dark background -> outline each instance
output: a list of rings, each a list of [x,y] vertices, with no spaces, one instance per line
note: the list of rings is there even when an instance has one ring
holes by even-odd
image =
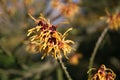
[[[58,23],[67,21],[70,23],[68,24],[64,24],[59,26],[58,29],[59,32],[64,33],[68,28],[73,27],[73,29],[69,34],[67,38],[72,40],[76,43],[72,46],[77,50],[72,52],[68,57],[72,57],[74,54],[78,54],[82,57],[76,57],[79,63],[75,64],[68,61],[70,60],[63,59],[63,61],[67,67],[68,71],[73,79],[74,80],[87,80],[88,73],[87,75],[89,61],[92,52],[94,48],[95,44],[99,37],[102,32],[107,25],[105,20],[101,20],[100,17],[106,16],[106,14],[105,9],[106,9],[111,13],[120,12],[120,0],[72,0],[78,5],[79,9],[78,12],[71,20],[71,17],[67,17],[67,18],[63,15],[56,15],[60,13],[51,7],[50,2],[53,0],[0,0],[0,80],[67,80],[65,76],[56,61],[56,60],[51,57],[47,57],[43,60],[41,60],[42,53],[40,54],[29,54],[27,50],[26,52],[27,30],[29,29],[36,26],[36,25],[32,19],[28,16],[28,12],[31,12],[31,16],[32,15],[36,18],[38,18],[39,14],[41,13],[55,25],[60,24]],[[94,63],[94,68],[97,68],[96,69],[102,64],[106,65],[106,67],[112,69],[116,74],[117,75],[116,80],[120,80],[120,30],[117,31],[113,30],[109,30],[106,35],[101,44],[97,52]],[[67,3],[67,0],[60,0],[64,3]]]

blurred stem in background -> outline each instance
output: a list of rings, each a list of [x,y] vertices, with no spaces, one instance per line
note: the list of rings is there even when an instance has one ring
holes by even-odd
[[[57,70],[57,80],[63,80],[63,75],[62,71],[60,67],[58,67]]]
[[[89,70],[90,70],[94,67],[93,66],[94,60],[100,45],[104,38],[109,28],[107,27],[106,27],[101,34],[101,35],[98,39],[98,41],[97,41],[91,56],[90,59],[89,66]],[[92,72],[91,71],[88,73],[88,80],[90,80],[92,76]]]

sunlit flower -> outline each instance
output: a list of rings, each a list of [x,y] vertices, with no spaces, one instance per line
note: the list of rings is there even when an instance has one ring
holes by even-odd
[[[116,74],[110,69],[105,67],[105,65],[101,65],[101,66],[98,70],[96,74],[93,76],[91,80],[115,80],[116,76]]]
[[[52,55],[56,60],[57,58],[62,56],[62,51],[63,53],[63,54],[67,59],[67,54],[71,52],[72,48],[69,44],[70,43],[72,43],[73,45],[74,42],[70,40],[65,40],[67,34],[71,29],[72,31],[72,28],[68,29],[64,34],[62,34],[57,31],[56,30],[57,26],[52,25],[49,21],[42,16],[37,20],[30,15],[30,16],[37,24],[37,26],[33,28],[28,30],[28,32],[27,36],[30,36],[29,41],[30,41],[30,45],[29,43],[28,48],[34,51],[39,52],[43,52],[42,60],[45,56]]]
[[[112,15],[108,12],[107,13],[107,17],[108,15],[107,22],[109,24],[109,28],[112,30],[118,30],[120,27],[120,12],[118,13],[116,13]]]

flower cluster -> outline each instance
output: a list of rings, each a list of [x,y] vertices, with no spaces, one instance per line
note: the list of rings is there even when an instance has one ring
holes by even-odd
[[[62,14],[67,17],[71,17],[75,15],[78,11],[78,7],[74,2],[73,4],[72,2],[68,4],[63,6],[61,9],[61,14]]]
[[[107,20],[108,25],[109,23],[109,28],[112,30],[118,30],[118,29],[120,26],[120,13],[116,13],[112,15],[107,12],[108,17]]]
[[[101,65],[101,66],[98,70],[96,74],[93,76],[91,80],[115,80],[116,74],[110,69],[105,67],[105,65]]]
[[[55,8],[59,9],[61,14],[66,17],[68,18],[72,17],[78,12],[79,8],[76,3],[70,1],[65,4],[61,2],[59,1],[61,0],[52,0],[51,3],[52,7]]]
[[[64,34],[62,34],[57,31],[56,30],[57,26],[53,25],[46,19],[42,16],[37,20],[30,15],[30,16],[37,24],[37,26],[33,28],[28,30],[28,32],[27,36],[30,36],[29,41],[30,41],[28,46],[27,48],[28,50],[32,50],[34,52],[42,52],[44,53],[42,57],[42,59],[46,56],[51,55],[56,59],[61,56],[63,55],[61,53],[63,52],[64,55],[67,59],[67,54],[70,53],[73,48],[70,45],[69,47],[69,43],[74,43],[73,41],[69,40],[65,40],[67,34],[71,29],[72,31],[72,28],[68,29]]]

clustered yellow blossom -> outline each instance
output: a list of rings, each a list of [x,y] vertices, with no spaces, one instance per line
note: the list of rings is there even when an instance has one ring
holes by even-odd
[[[112,15],[107,12],[108,17],[107,20],[108,25],[109,23],[109,28],[112,30],[118,30],[120,27],[120,12],[118,13],[116,13]]]
[[[29,44],[27,48],[28,50],[32,50],[34,52],[43,52],[42,60],[45,56],[52,55],[56,60],[59,56],[60,58],[63,54],[67,59],[67,54],[70,53],[73,48],[68,44],[71,43],[73,44],[74,42],[70,40],[65,40],[66,37],[68,32],[71,30],[72,30],[72,28],[68,29],[64,34],[62,34],[57,31],[56,30],[57,26],[53,25],[46,19],[42,16],[37,20],[30,15],[30,16],[37,24],[37,26],[33,28],[28,30],[28,32],[27,36],[30,36],[29,40]]]
[[[79,8],[77,4],[73,2],[71,2],[71,1],[66,3],[66,4],[59,1],[61,0],[52,0],[51,3],[52,7],[55,8],[59,9],[61,14],[66,17],[69,18],[73,17],[79,10]]]
[[[91,80],[115,80],[116,76],[116,74],[110,69],[105,67],[105,65],[101,65],[97,72],[92,78]]]

